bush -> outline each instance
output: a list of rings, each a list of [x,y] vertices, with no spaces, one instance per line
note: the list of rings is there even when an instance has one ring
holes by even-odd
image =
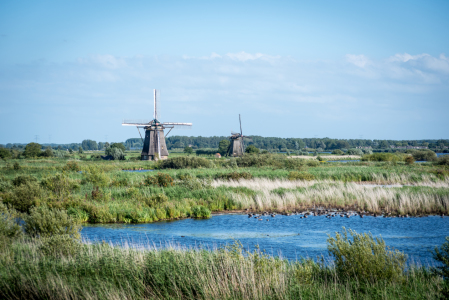
[[[54,235],[65,235],[71,238],[80,239],[80,226],[78,222],[70,216],[69,216],[65,210],[54,209],[52,210],[45,206],[31,208],[30,214],[24,217],[25,222],[24,227],[25,232],[32,237],[50,237]]]
[[[347,153],[349,155],[361,155],[359,156],[363,155],[363,151],[361,149],[357,149],[355,148],[353,149],[349,149]]]
[[[16,239],[22,235],[22,230],[20,226],[17,222],[16,216],[16,212],[12,209],[8,209],[4,204],[0,202],[0,250],[1,248],[1,243],[6,241],[8,239]]]
[[[232,173],[218,174],[216,176],[217,179],[233,180],[248,179],[252,179],[253,177],[251,173],[247,172],[230,172]]]
[[[149,176],[144,179],[144,184],[146,185],[150,185],[164,187],[172,186],[174,185],[174,181],[172,177],[168,174],[158,172],[156,176]]]
[[[44,255],[60,257],[63,256],[72,256],[79,252],[82,246],[79,240],[73,238],[69,235],[64,234],[62,235],[54,235],[49,237],[41,238],[42,243],[39,249],[41,250]]]
[[[211,214],[211,211],[207,208],[201,205],[199,205],[192,208],[192,212],[191,216],[195,218],[210,218]]]
[[[365,161],[390,162],[394,162],[403,161],[403,155],[399,154],[387,153],[373,153],[375,154],[370,154],[364,155],[361,159],[361,161]]]
[[[168,202],[169,198],[164,194],[162,193],[157,194],[153,195],[145,200],[146,204],[150,207],[154,207],[159,206],[166,202]]]
[[[110,181],[110,179],[103,171],[98,168],[94,166],[89,166],[87,170],[82,172],[83,176],[82,182],[83,184],[87,183],[91,183],[95,186],[104,187],[108,185]]]
[[[79,165],[76,161],[70,161],[61,169],[64,171],[70,171],[79,172],[81,169]]]
[[[256,147],[253,145],[249,145],[247,148],[246,146],[245,153],[254,154],[259,154],[260,150]]]
[[[16,171],[21,169],[21,167],[19,163],[17,162],[16,161],[13,165],[13,169],[16,170]]]
[[[405,163],[408,165],[412,165],[415,161],[414,157],[412,156],[407,156],[405,159]]]
[[[430,150],[421,150],[417,151],[413,151],[412,154],[415,160],[418,161],[434,161],[438,158],[437,157],[436,153]]]
[[[23,153],[23,155],[27,158],[37,157],[41,154],[41,150],[42,146],[40,144],[36,143],[30,143],[28,144],[27,144]]]
[[[402,277],[406,261],[406,255],[396,250],[393,251],[388,248],[382,238],[375,238],[370,234],[357,234],[355,231],[349,230],[349,233],[352,239],[348,238],[348,231],[343,227],[343,234],[337,233],[335,238],[329,236],[328,241],[328,250],[334,258],[337,274],[344,279],[355,278],[360,281],[373,283],[380,280],[391,281],[397,281]]]
[[[14,177],[13,182],[12,180],[14,186],[18,186],[29,183],[35,183],[37,182],[37,178],[33,177],[35,176],[25,175],[20,175],[15,178]]]
[[[344,152],[339,149],[336,149],[332,151],[332,154],[337,155],[344,155]]]
[[[27,182],[22,184],[14,189],[12,193],[7,196],[3,201],[11,206],[15,209],[21,212],[29,212],[31,208],[39,205],[41,196],[42,196],[42,191],[39,185],[35,182]]]
[[[435,163],[438,165],[444,165],[448,166],[449,164],[449,155],[445,155],[438,157]]]
[[[182,157],[175,157],[169,158],[166,160],[160,160],[158,163],[157,167],[161,169],[173,169],[196,168],[209,168],[211,165],[210,161],[205,158],[192,156],[193,157],[180,156]]]
[[[125,158],[124,151],[121,149],[117,147],[111,147],[113,146],[109,147],[108,147],[105,152],[106,155],[109,156],[113,157],[114,160],[125,160]]]
[[[301,172],[293,171],[289,173],[288,178],[288,179],[292,181],[297,180],[305,180],[310,181],[315,179],[315,176],[312,174],[305,172]]]
[[[4,160],[11,157],[12,156],[10,151],[4,148],[0,148],[0,159],[4,159]]]
[[[67,195],[73,190],[79,189],[79,185],[77,181],[70,178],[65,174],[64,173],[60,173],[53,176],[49,176],[42,179],[41,184],[41,186],[53,192],[58,195]]]
[[[446,236],[446,241],[441,247],[441,249],[438,249],[438,247],[435,247],[435,251],[433,254],[433,258],[437,261],[441,263],[441,265],[432,269],[434,273],[438,275],[443,277],[445,282],[445,286],[443,290],[443,293],[447,300],[449,297],[449,235],[447,238]]]

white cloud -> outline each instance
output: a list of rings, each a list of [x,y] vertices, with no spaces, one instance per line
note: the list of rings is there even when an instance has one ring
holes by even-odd
[[[363,68],[368,64],[370,63],[369,59],[365,56],[363,55],[359,55],[347,54],[346,56],[346,60],[350,63],[355,65],[361,68]]]

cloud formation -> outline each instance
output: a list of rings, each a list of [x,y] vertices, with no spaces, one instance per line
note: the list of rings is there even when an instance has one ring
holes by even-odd
[[[363,133],[366,138],[404,138],[404,126],[410,129],[410,138],[428,137],[435,131],[423,131],[422,126],[438,131],[444,122],[439,118],[448,107],[449,59],[443,54],[437,57],[426,54],[396,54],[381,60],[373,60],[362,54],[349,54],[337,61],[304,61],[294,58],[255,53],[238,52],[222,54],[213,53],[206,57],[187,57],[151,56],[117,57],[110,55],[98,55],[63,64],[53,64],[42,62],[21,66],[5,66],[0,73],[1,125],[11,124],[25,116],[42,131],[54,131],[54,123],[61,122],[65,131],[73,131],[71,137],[101,139],[107,130],[109,136],[117,135],[117,140],[125,139],[130,132],[119,127],[122,118],[146,118],[150,115],[152,88],[162,89],[161,114],[166,121],[193,121],[198,125],[192,135],[222,135],[229,131],[229,118],[241,113],[246,116],[248,134],[269,135],[274,136],[279,135],[278,128],[267,126],[267,120],[276,119],[283,136],[308,136],[357,137]],[[19,125],[6,140],[13,141],[14,131],[26,130]],[[76,129],[65,124],[78,124]],[[86,132],[93,136],[85,136]]]

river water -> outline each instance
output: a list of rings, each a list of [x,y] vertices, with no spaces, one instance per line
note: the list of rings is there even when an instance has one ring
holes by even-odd
[[[254,218],[250,218],[245,214],[223,214],[213,216],[209,219],[203,220],[187,219],[172,221],[167,221],[145,224],[125,224],[91,225],[84,226],[82,230],[82,237],[92,242],[104,241],[122,245],[128,243],[145,246],[149,244],[158,247],[163,247],[169,244],[184,247],[201,247],[212,249],[231,244],[236,240],[240,241],[245,248],[252,251],[257,245],[269,254],[295,260],[304,257],[316,258],[321,255],[328,257],[326,240],[329,234],[334,236],[336,231],[341,231],[343,226],[359,232],[370,232],[375,236],[381,235],[387,246],[393,247],[408,254],[410,262],[416,262],[427,265],[434,265],[431,252],[435,246],[441,246],[449,232],[449,217],[432,216],[417,218],[400,218],[366,217],[362,218],[355,216],[350,218],[336,217],[329,219],[323,216],[310,217],[302,219],[298,215],[288,216],[265,217],[260,221]]]

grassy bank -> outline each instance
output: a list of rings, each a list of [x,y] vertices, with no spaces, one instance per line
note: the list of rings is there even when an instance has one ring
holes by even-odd
[[[365,234],[345,232],[328,239],[328,250],[335,263],[309,260],[289,261],[259,252],[246,252],[238,243],[219,249],[208,250],[196,249],[185,249],[173,246],[164,249],[124,247],[115,247],[104,243],[95,245],[72,243],[70,247],[55,247],[41,239],[21,238],[2,248],[0,259],[0,297],[4,299],[436,299],[443,296],[444,280],[429,268],[410,265],[406,268],[404,254],[388,249],[382,240]],[[344,255],[348,260],[341,260]]]

